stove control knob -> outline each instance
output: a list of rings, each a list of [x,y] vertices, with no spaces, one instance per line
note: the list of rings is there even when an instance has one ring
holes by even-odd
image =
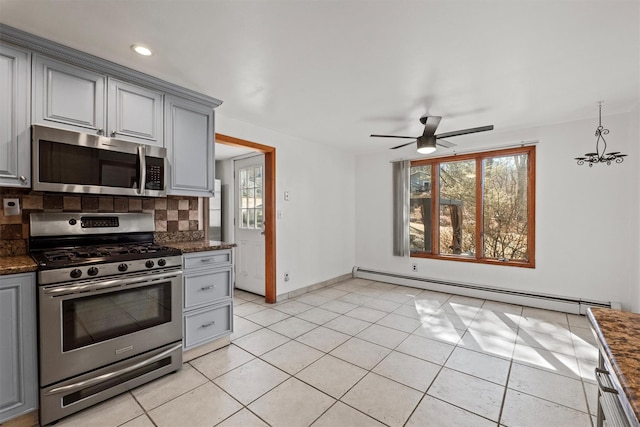
[[[158,265],[161,266],[161,267],[166,265],[166,260],[164,259],[159,259],[158,261]]]
[[[147,268],[151,268],[155,266],[154,261],[150,260],[146,261],[145,265]]]
[[[122,272],[127,271],[128,269],[128,265],[124,263],[123,263],[119,265],[118,266],[118,270]]]
[[[73,269],[70,273],[71,278],[80,278],[82,274],[82,271],[79,269]]]
[[[94,276],[98,274],[99,270],[97,267],[92,267],[88,269],[88,275],[90,276]]]

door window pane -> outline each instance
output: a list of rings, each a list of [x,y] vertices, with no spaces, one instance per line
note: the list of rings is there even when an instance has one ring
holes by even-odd
[[[262,196],[263,192],[262,185],[262,166],[248,166],[250,167],[240,169],[240,201],[241,215],[240,228],[249,229],[262,229],[263,223],[263,203]]]

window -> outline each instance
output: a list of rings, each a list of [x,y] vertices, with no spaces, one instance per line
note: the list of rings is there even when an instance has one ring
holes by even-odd
[[[262,166],[258,165],[240,169],[240,182],[239,186],[240,196],[240,228],[247,229],[262,229],[263,225],[263,199],[262,170]]]
[[[410,162],[409,173],[408,245],[411,256],[420,257],[534,267],[535,193],[535,146],[513,149],[414,161]]]

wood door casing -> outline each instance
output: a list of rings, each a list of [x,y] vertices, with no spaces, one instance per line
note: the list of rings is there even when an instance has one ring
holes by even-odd
[[[273,147],[229,136],[223,134],[215,133],[215,140],[216,142],[239,147],[250,148],[264,154],[264,214],[265,236],[265,301],[268,303],[276,303],[276,243],[275,239],[276,233],[276,211],[275,207],[276,183],[276,149]]]

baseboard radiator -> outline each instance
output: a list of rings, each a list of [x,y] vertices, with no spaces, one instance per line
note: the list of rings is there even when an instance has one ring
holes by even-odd
[[[429,290],[503,302],[576,314],[585,314],[588,307],[598,307],[611,308],[621,310],[620,303],[595,301],[545,294],[539,294],[499,288],[494,288],[475,284],[459,283],[423,277],[410,276],[394,273],[371,270],[355,266],[352,272],[353,277]]]

